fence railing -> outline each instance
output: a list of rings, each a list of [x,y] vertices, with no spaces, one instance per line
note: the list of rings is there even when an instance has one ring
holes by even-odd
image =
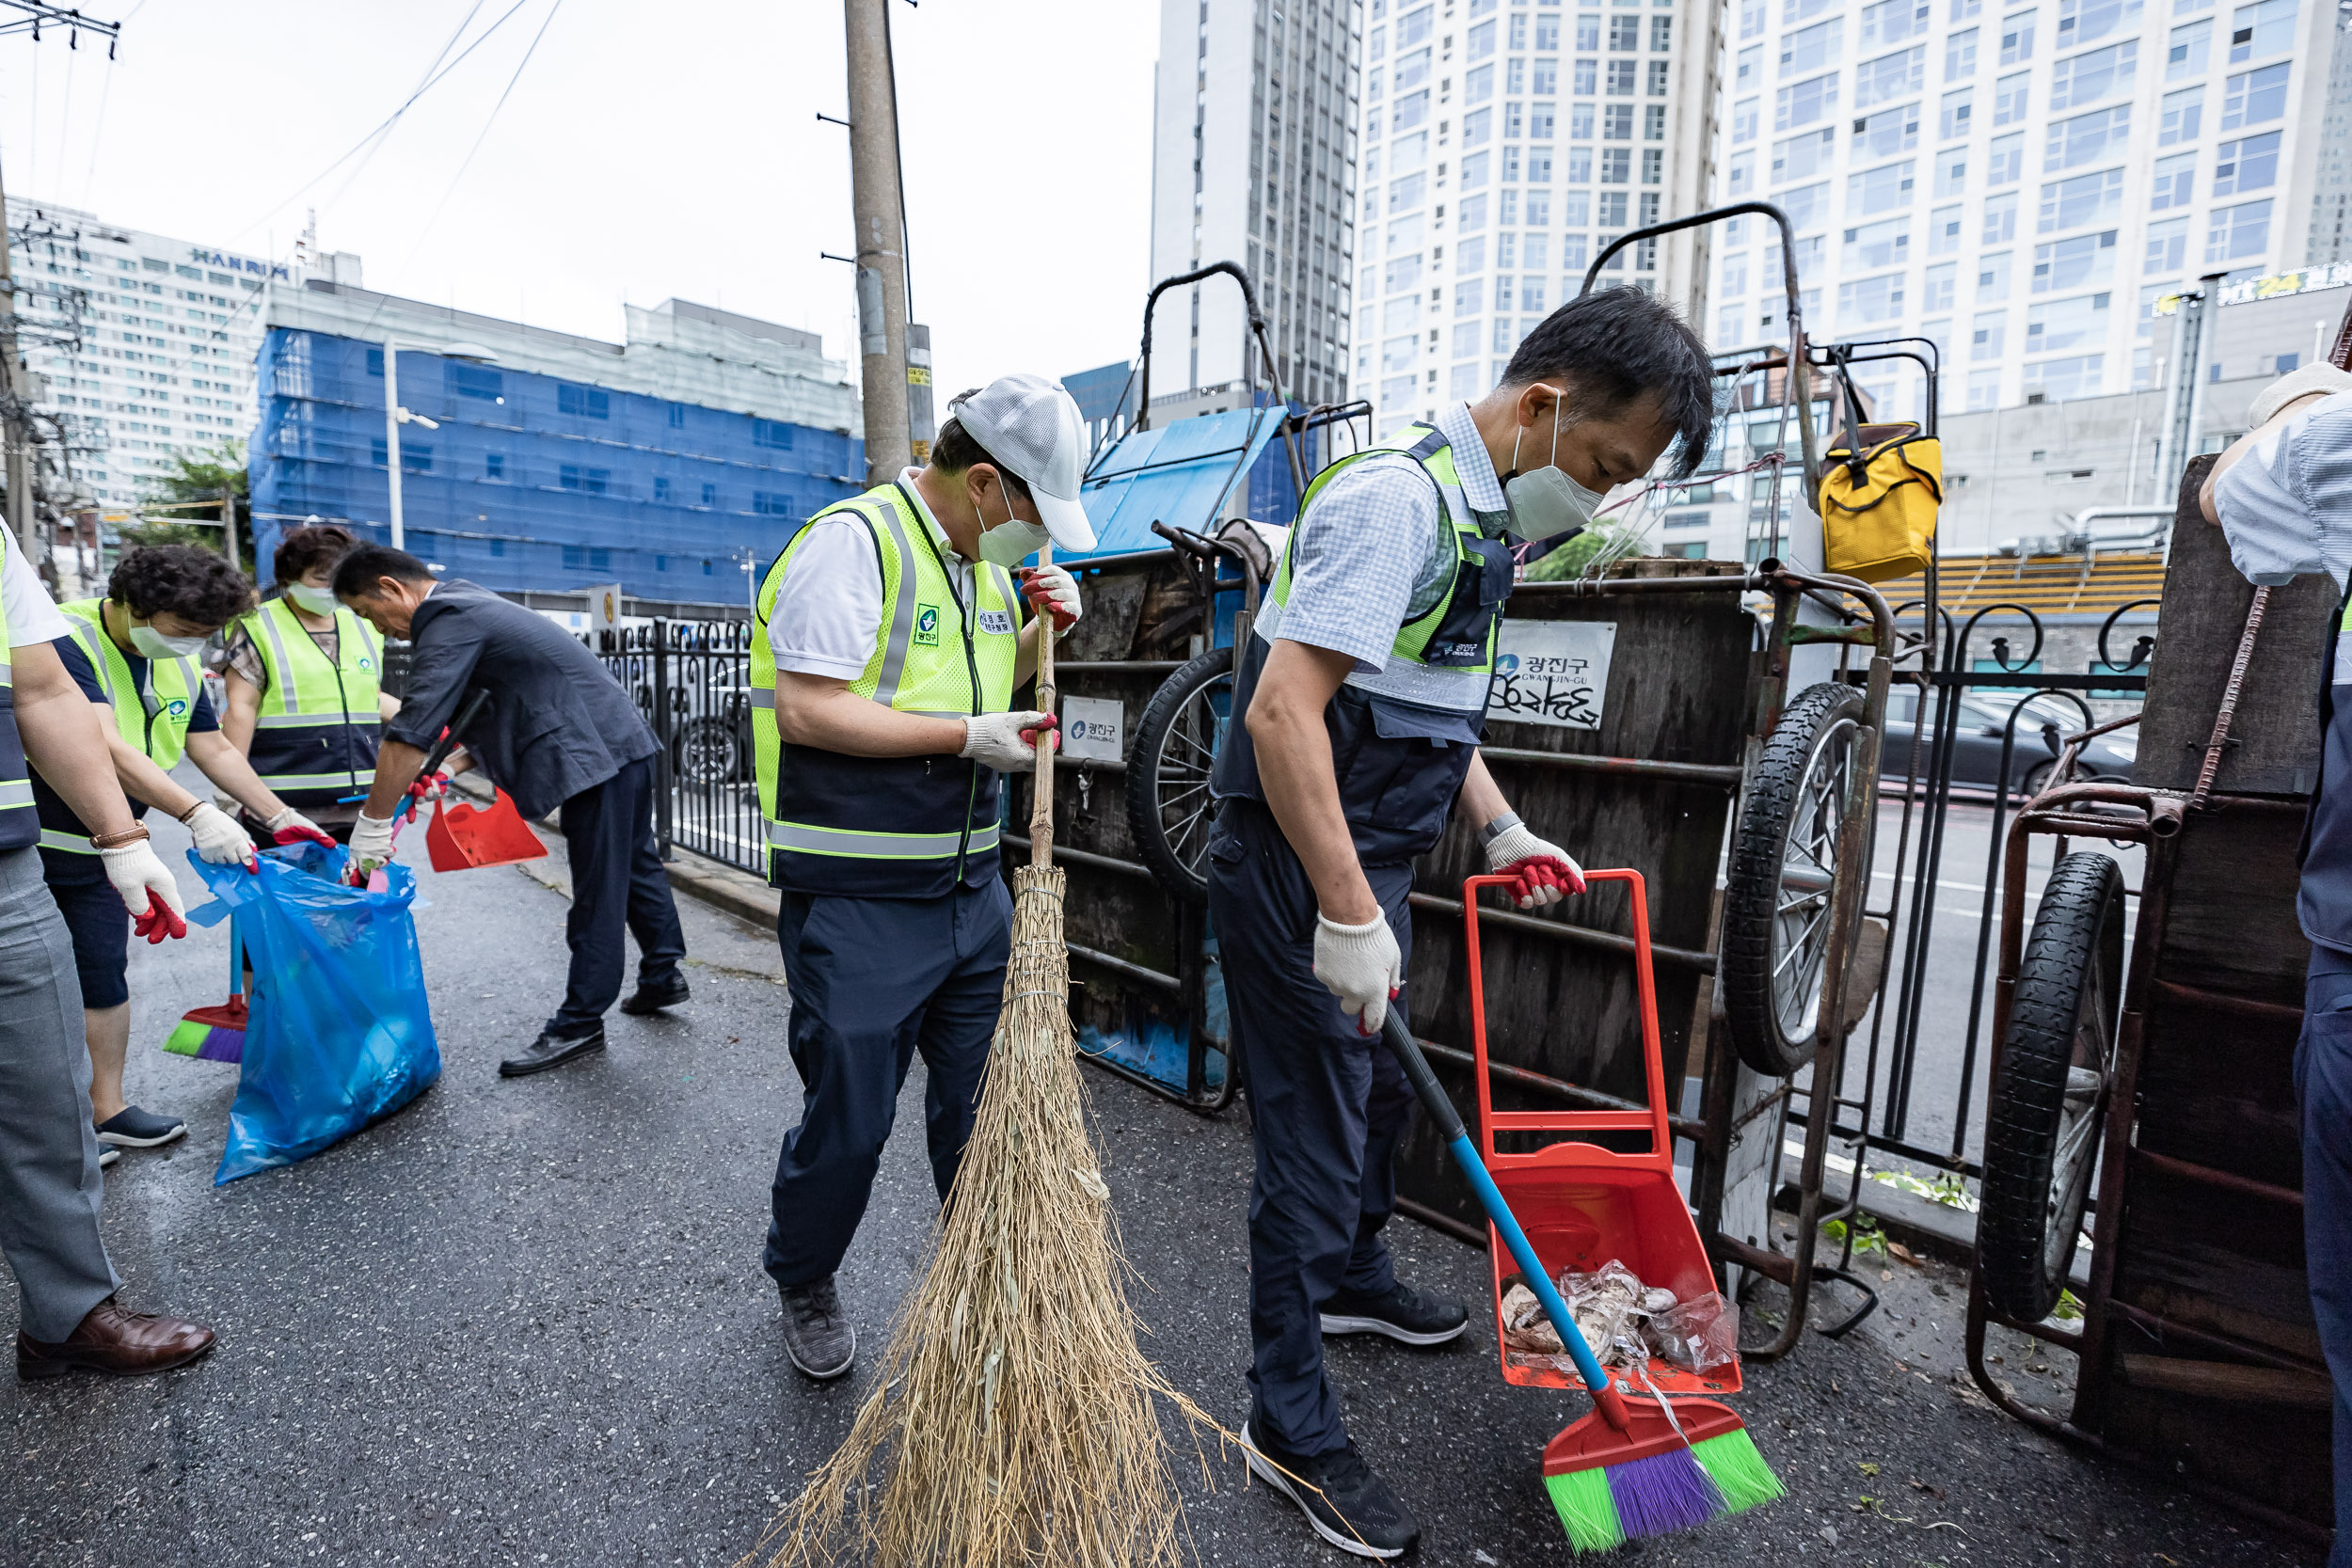
[[[755,776],[749,656],[755,626],[747,621],[660,621],[591,636],[602,663],[632,698],[663,748],[658,756],[657,834],[665,856],[675,847],[763,876],[766,872],[765,837]]]

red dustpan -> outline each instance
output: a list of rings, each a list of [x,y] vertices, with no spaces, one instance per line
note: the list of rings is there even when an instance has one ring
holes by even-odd
[[[520,816],[510,797],[497,789],[493,803],[485,809],[443,799],[425,834],[430,860],[435,871],[449,871],[516,863],[546,857],[547,849]]]

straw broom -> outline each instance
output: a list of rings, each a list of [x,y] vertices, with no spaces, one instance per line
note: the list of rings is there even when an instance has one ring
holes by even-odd
[[[1052,864],[1053,745],[1041,735],[1030,822],[1031,863],[1016,870],[1012,946],[1000,1018],[975,1124],[939,1232],[935,1261],[903,1307],[882,1365],[881,1384],[859,1411],[847,1440],[746,1557],[777,1568],[866,1560],[884,1568],[1032,1564],[1099,1568],[1173,1564],[1182,1555],[1181,1512],[1154,1402],[1162,1397],[1200,1429],[1216,1424],[1141,1354],[1110,1197],[1086,1126],[1069,1010],[1063,873]],[[1038,707],[1056,710],[1052,618],[1039,617]]]

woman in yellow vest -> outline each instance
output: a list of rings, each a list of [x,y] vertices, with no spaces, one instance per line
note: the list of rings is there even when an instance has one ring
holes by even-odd
[[[373,628],[336,600],[330,586],[335,566],[357,541],[338,525],[293,529],[282,537],[273,555],[274,578],[284,591],[232,625],[225,638],[227,709],[219,728],[278,799],[300,807],[336,840],[345,842],[373,777],[382,722],[399,711],[399,701],[379,691],[383,645]],[[248,832],[261,832],[267,824],[246,813],[239,818]]]
[[[188,827],[199,856],[213,863],[252,863],[255,841],[233,818],[175,783],[168,772],[185,754],[208,779],[262,820],[278,843],[306,837],[331,843],[317,826],[276,797],[220,733],[195,658],[208,638],[251,604],[250,583],[223,558],[190,546],[135,547],[124,555],[109,578],[107,597],[60,604],[71,632],[53,645],[86,696],[103,710],[116,774],[136,815],[159,806]],[[92,1061],[90,1102],[100,1142],[121,1148],[154,1148],[183,1135],[185,1123],[127,1103],[122,1088],[130,1020],[127,971],[130,915],[109,882],[88,828],[38,773],[33,782],[44,878],[70,928],[83,994],[86,1036]]]

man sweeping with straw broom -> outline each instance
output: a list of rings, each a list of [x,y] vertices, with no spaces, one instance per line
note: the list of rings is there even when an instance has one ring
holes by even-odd
[[[1140,1355],[1106,1189],[1088,1137],[1072,1037],[1063,927],[1063,874],[1050,864],[1053,835],[1050,714],[1055,703],[1051,628],[1041,625],[1035,639],[1039,711],[1013,714],[1037,768],[1030,864],[1016,872],[1009,956],[979,1105],[930,1269],[907,1303],[877,1380],[846,1441],[754,1551],[776,1565],[862,1560],[882,1565],[1010,1568],[1014,1563],[1120,1568],[1178,1560],[1178,1510],[1152,1399],[1162,1395],[1196,1422],[1206,1418]],[[1078,467],[1045,461],[1045,450],[1021,439],[1041,393],[1000,381],[969,400],[941,436],[959,426],[1027,483],[1023,499],[1058,542],[1083,526],[1073,512]],[[1084,450],[1074,404],[1052,387],[1056,458]],[[778,1229],[793,1222],[779,1175]],[[1031,585],[1068,581],[1056,568],[1041,567]],[[796,1010],[810,1002],[794,975]]]
[[[1009,710],[1012,692],[1036,670],[1045,640],[1039,620],[1021,626],[1023,594],[1066,629],[1080,614],[1075,580],[1058,566],[1022,570],[1026,590],[1016,592],[1011,571],[1044,545],[1090,550],[1093,533],[1076,499],[1087,449],[1080,411],[1057,383],[1014,374],[955,400],[929,463],[810,518],[779,556],[761,585],[751,673],[757,781],[780,903],[777,931],[791,997],[790,1053],[805,1086],[802,1122],[784,1138],[763,1265],[781,1289],[787,1351],[804,1376],[826,1381],[851,1369],[856,1338],[834,1282],[867,1201],[902,1083],[918,1051],[926,1062],[928,1149],[943,1203],[957,1176],[998,1020],[1013,915],[1000,870],[998,774],[1033,768],[1037,735],[1054,726],[1049,711]]]

